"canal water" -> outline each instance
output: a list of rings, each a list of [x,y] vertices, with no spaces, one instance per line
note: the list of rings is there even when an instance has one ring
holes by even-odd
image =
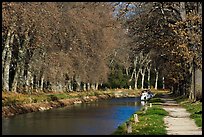
[[[5,135],[109,135],[115,131],[117,127],[126,121],[130,116],[141,108],[140,97],[136,98],[117,98],[106,100],[102,100],[94,102],[88,103],[77,104],[70,106],[61,108],[53,109],[47,111],[30,113],[18,115],[10,118],[2,118],[2,134]]]

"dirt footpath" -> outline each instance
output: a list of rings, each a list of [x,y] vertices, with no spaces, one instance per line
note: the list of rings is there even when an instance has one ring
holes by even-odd
[[[186,109],[177,104],[173,99],[170,99],[168,95],[166,95],[162,98],[165,102],[162,107],[168,112],[169,112],[169,115],[164,118],[164,121],[167,127],[166,129],[167,131],[167,135],[202,135],[202,128],[197,127],[197,126],[194,121],[194,120],[189,117],[190,115],[190,113],[186,111]]]

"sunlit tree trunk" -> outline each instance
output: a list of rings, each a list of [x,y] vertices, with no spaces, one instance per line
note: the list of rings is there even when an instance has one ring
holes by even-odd
[[[128,68],[128,67],[125,68],[126,72],[127,77],[129,75]]]
[[[2,85],[3,91],[9,91],[9,73],[11,58],[11,54],[12,54],[11,50],[11,46],[13,38],[13,28],[10,28],[8,31],[7,37],[6,39],[4,48],[2,52]]]
[[[8,91],[10,90],[9,87],[9,78],[10,66],[12,55],[12,47],[14,38],[14,34],[9,34],[8,35],[9,38],[6,42],[6,44],[4,50],[6,53],[4,54],[6,54],[3,63],[4,61],[3,68],[4,68],[3,73],[3,89],[4,91]],[[9,36],[11,35],[11,37]]]
[[[76,91],[80,91],[81,89],[81,81],[79,76],[77,76],[76,78],[75,76],[76,86]]]
[[[26,83],[25,80],[26,82],[24,74],[25,66],[24,68],[26,55],[28,45],[30,41],[30,38],[28,32],[29,34],[29,30],[28,29],[25,33],[25,37],[24,41],[22,45],[21,44],[19,48],[18,61],[19,65],[16,65],[19,67],[16,69],[20,69],[20,73],[18,73],[19,77],[18,78],[18,82],[17,86],[19,90],[20,88],[22,93],[23,91],[22,92],[23,88],[23,87]],[[17,37],[18,41],[20,41],[19,37],[18,39]]]
[[[137,87],[138,84],[136,83],[138,83],[139,73],[141,70],[141,69],[136,73],[135,71],[135,90],[139,89]]]
[[[83,83],[83,91],[86,91],[86,83]]]
[[[33,82],[33,78],[31,73],[28,69],[26,79],[26,83],[25,87],[26,93],[31,93],[32,91]]]
[[[42,74],[40,82],[40,90],[43,91],[43,88],[44,84],[43,86],[44,80],[44,75]]]
[[[141,85],[142,84],[141,90],[142,89],[144,89],[144,82],[146,69],[145,67],[142,71],[141,69],[142,81]]]
[[[150,77],[151,73],[150,70],[150,66],[147,68],[148,72],[148,89],[152,88],[151,87]]]
[[[159,74],[158,73],[157,69],[155,69],[156,74],[155,83],[155,89],[157,90],[158,77]]]
[[[95,84],[92,83],[91,85],[91,89],[93,90],[97,90],[95,88]]]
[[[195,92],[195,83],[196,85],[195,80],[195,69],[194,62],[193,60],[192,66],[191,70],[192,68],[191,73],[192,75],[191,80],[192,78],[191,82],[191,86],[189,98],[190,100],[195,101],[196,98],[195,95],[196,97]]]
[[[57,82],[57,92],[63,92],[63,84],[61,82]]]
[[[71,81],[72,80],[68,80],[68,91],[73,91],[73,85]]]
[[[87,90],[90,91],[90,83],[87,83]]]
[[[98,84],[99,86],[98,81],[95,85],[95,90],[98,90]]]
[[[136,57],[134,61],[134,68],[133,72],[135,75],[134,74],[135,78],[134,89],[137,90],[138,89],[137,86],[138,79],[140,70],[140,68],[137,73],[136,71],[137,63],[138,57]]]
[[[11,91],[13,92],[17,92],[17,87],[18,79],[20,71],[20,68],[19,70],[17,66],[16,70],[17,69],[15,73],[12,85]]]

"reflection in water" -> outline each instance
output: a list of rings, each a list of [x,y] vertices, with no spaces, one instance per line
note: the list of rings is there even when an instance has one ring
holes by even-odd
[[[141,105],[139,98],[122,98],[118,99],[114,99],[99,101],[97,102],[77,104],[75,105],[62,108],[54,109],[42,112],[37,112],[19,115],[15,116],[11,118],[2,118],[2,128],[3,134],[28,135],[83,135],[107,135],[113,133],[119,125],[126,121],[132,114],[139,110]]]

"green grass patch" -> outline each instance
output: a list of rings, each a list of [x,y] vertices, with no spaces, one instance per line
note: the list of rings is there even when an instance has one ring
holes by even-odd
[[[152,98],[147,102],[152,103],[164,103],[165,101],[160,98],[156,98],[154,97]]]
[[[194,119],[196,124],[198,127],[202,127],[202,102],[198,101],[194,102],[190,101],[186,96],[180,96],[174,99],[176,100],[176,101],[187,110],[190,114],[190,118]]]
[[[202,127],[202,102],[196,101],[198,102],[192,102],[186,99],[187,100],[182,101],[180,104],[185,108],[186,108],[187,111],[190,112],[191,116],[190,114],[190,118],[194,119],[196,124],[198,127]]]
[[[161,108],[161,106],[154,106],[152,107],[147,109],[146,113],[144,113],[144,109],[141,109],[141,110],[137,112],[139,121],[138,123],[134,123],[133,120],[134,120],[132,115],[131,118],[127,121],[131,121],[132,123],[132,133],[129,134],[132,135],[165,135],[167,134],[164,123],[163,118],[168,115],[168,112]],[[117,130],[111,135],[128,135],[126,131],[126,123],[124,123],[117,128]]]

